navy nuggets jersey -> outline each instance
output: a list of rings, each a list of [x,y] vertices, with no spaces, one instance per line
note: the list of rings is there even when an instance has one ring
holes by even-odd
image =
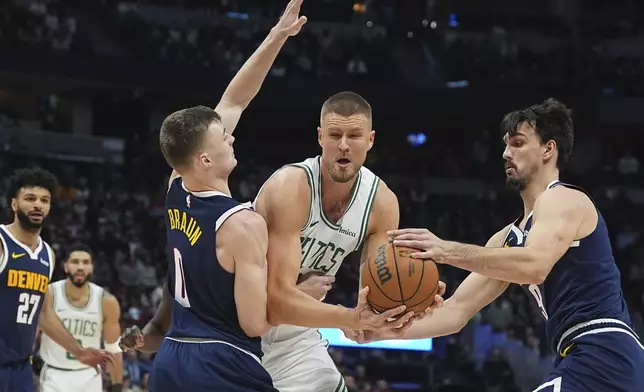
[[[218,261],[216,253],[216,238],[218,229],[228,217],[241,210],[250,208],[250,204],[241,204],[223,193],[214,191],[202,192],[187,192],[181,179],[177,178],[171,184],[166,197],[166,227],[169,262],[167,287],[173,299],[173,323],[167,337],[179,339],[184,338],[196,338],[229,343],[261,358],[261,338],[249,338],[239,325],[234,296],[234,274],[223,269]]]
[[[561,355],[572,339],[597,328],[617,328],[634,336],[626,303],[621,289],[620,274],[614,259],[606,223],[598,210],[598,221],[595,230],[588,236],[572,243],[569,249],[554,266],[544,282],[539,285],[522,286],[535,300],[546,320],[546,334],[552,351]],[[517,220],[507,235],[505,243],[505,247],[524,246],[527,240],[532,223],[532,212],[527,219],[523,231],[516,226],[521,222],[522,217]],[[564,186],[583,191],[576,187],[556,181],[548,185],[548,189],[557,186]]]
[[[34,251],[18,241],[8,230],[5,226],[0,225],[0,238],[3,250],[3,255],[0,259],[0,365],[28,360],[32,353],[40,310],[45,300],[45,294],[54,269],[54,255],[48,244],[39,238],[39,247]]]

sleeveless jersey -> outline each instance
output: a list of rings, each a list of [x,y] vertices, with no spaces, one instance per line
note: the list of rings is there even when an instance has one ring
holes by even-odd
[[[37,250],[32,251],[29,247],[19,242],[4,225],[0,225],[0,238],[3,249],[3,256],[0,260],[0,365],[27,360],[33,352],[33,347],[38,324],[39,314],[45,299],[45,294],[54,269],[54,255],[48,244],[39,237]]]
[[[171,328],[166,336],[178,340],[182,338],[198,338],[227,343],[261,358],[261,339],[248,337],[239,324],[234,295],[234,285],[235,275],[224,270],[219,263],[216,253],[216,241],[217,231],[227,218],[244,209],[251,209],[250,204],[241,204],[225,194],[217,191],[197,192],[190,192],[184,187],[181,178],[177,178],[171,184],[166,197],[166,218],[167,250],[169,261],[167,286],[170,294],[174,299],[172,308],[173,316]]]
[[[534,298],[546,321],[546,334],[550,346],[554,353],[560,353],[563,339],[572,333],[576,326],[586,324],[584,328],[597,324],[620,324],[632,332],[631,321],[621,287],[620,273],[614,259],[605,220],[597,209],[598,221],[595,229],[589,236],[573,242],[568,250],[554,266],[542,284],[522,285],[523,289]],[[532,211],[526,221],[523,231],[517,226],[524,217],[519,218],[512,226],[506,237],[505,247],[525,246],[532,223]],[[546,189],[556,186],[563,186],[585,192],[580,188],[554,180]]]
[[[375,174],[365,167],[361,168],[357,175],[357,179],[347,206],[343,215],[337,223],[333,223],[325,214],[322,207],[322,186],[320,160],[320,156],[297,163],[289,165],[301,168],[306,174],[311,191],[311,197],[307,221],[300,233],[301,249],[301,258],[300,275],[315,271],[334,276],[337,272],[346,256],[360,247],[366,236],[369,218],[380,180]],[[269,343],[288,339],[311,330],[308,328],[283,325],[271,329],[264,338],[265,342]]]
[[[103,312],[102,308],[103,288],[93,283],[88,283],[90,291],[88,301],[84,307],[76,307],[69,302],[65,290],[66,279],[52,283],[49,287],[53,295],[53,309],[65,327],[83,347],[100,349],[102,341]],[[45,363],[56,368],[71,370],[77,370],[89,367],[83,364],[44,333],[41,338],[40,355]]]

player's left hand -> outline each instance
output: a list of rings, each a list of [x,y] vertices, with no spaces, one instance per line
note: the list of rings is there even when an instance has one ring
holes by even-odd
[[[303,0],[290,0],[283,14],[277,24],[270,30],[282,38],[286,38],[297,35],[303,26],[307,21],[307,17],[299,15]]]
[[[421,251],[412,253],[411,257],[419,259],[430,259],[437,263],[444,263],[447,252],[447,243],[426,229],[403,229],[388,231],[387,234],[391,242],[395,245],[418,249]]]
[[[86,365],[93,367],[100,373],[100,365],[109,362],[114,363],[115,360],[113,354],[98,349],[92,348],[82,348],[80,352],[75,356],[78,361]]]
[[[327,293],[332,287],[335,280],[334,276],[328,276],[323,273],[317,272],[310,272],[300,276],[298,279],[296,287],[301,291],[321,301],[324,300]]]

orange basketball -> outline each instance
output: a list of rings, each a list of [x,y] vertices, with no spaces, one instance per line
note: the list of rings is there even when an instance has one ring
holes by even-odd
[[[380,313],[404,304],[407,308],[407,311],[422,312],[434,303],[434,298],[438,290],[439,276],[436,264],[431,260],[412,259],[410,254],[418,250],[405,247],[397,247],[390,243],[378,246],[376,255],[370,255],[361,270],[361,284],[362,288],[369,286],[368,302],[376,312]]]

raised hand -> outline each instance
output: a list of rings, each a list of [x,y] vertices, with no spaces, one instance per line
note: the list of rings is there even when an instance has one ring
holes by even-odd
[[[298,34],[302,27],[307,21],[307,17],[299,15],[303,0],[291,0],[288,4],[283,14],[277,24],[272,29],[273,32],[281,36],[286,37],[294,36]]]
[[[415,229],[402,229],[390,231],[387,234],[394,245],[419,249],[419,252],[412,253],[410,257],[421,259],[430,259],[437,263],[443,263],[447,252],[446,242],[441,239],[426,229]]]
[[[119,347],[125,352],[134,349],[138,349],[144,345],[144,337],[142,332],[137,326],[133,326],[126,329],[122,334],[119,341]]]

